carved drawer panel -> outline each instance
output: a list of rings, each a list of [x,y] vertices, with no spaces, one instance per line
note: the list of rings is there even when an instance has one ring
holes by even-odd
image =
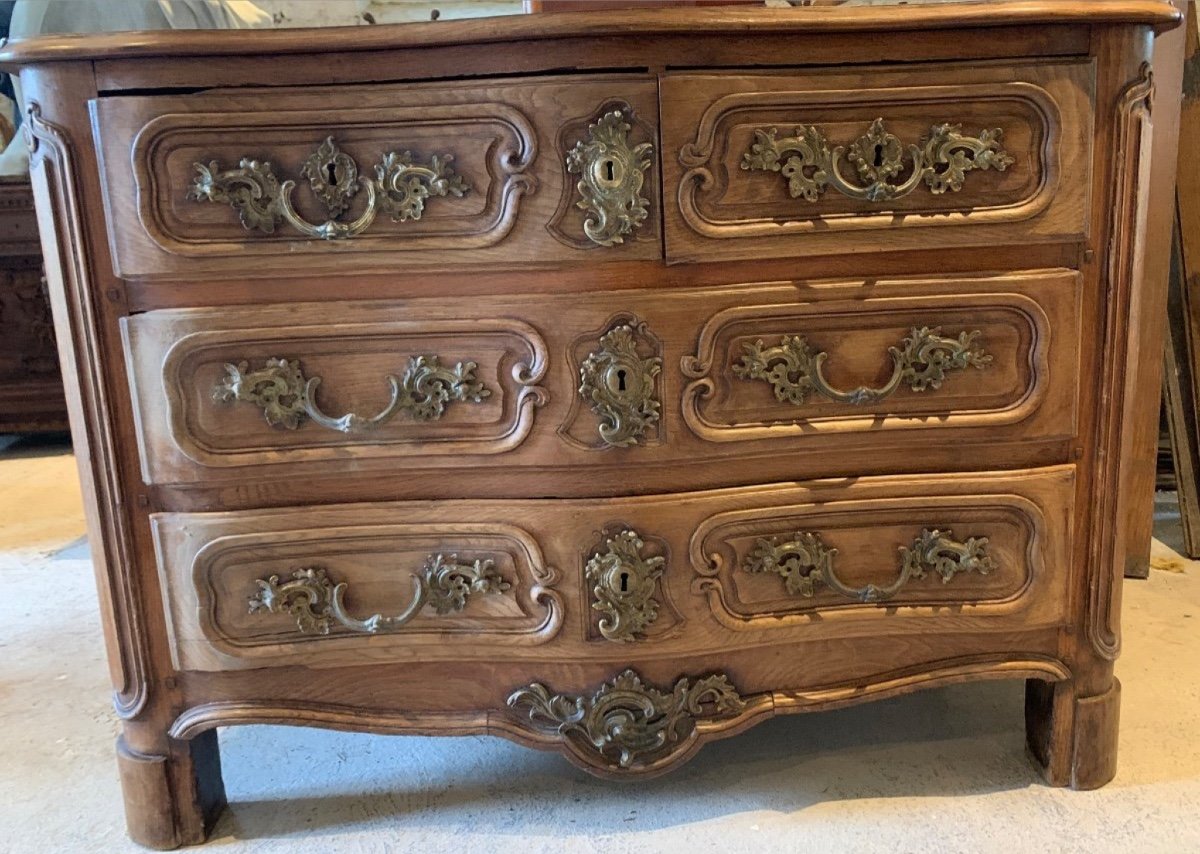
[[[870,299],[866,301],[744,305],[712,314],[701,328],[696,357],[683,359],[682,372],[694,378],[683,390],[683,419],[691,430],[708,441],[721,442],[930,427],[1015,425],[1032,418],[1041,425],[1041,438],[1070,435],[1075,430],[1069,393],[1048,402],[1052,375],[1070,376],[1077,361],[1076,287],[1067,279],[1033,297],[1022,293],[987,293]]]
[[[1024,608],[1031,586],[1044,584],[1047,559],[1065,567],[1067,559],[1065,531],[1069,493],[1061,490],[1062,506],[1040,505],[1022,495],[930,495],[916,497],[834,501],[827,504],[733,510],[706,518],[690,540],[691,558],[701,575],[694,588],[707,594],[715,618],[733,630],[780,630],[828,619],[838,610],[860,612],[864,606],[892,609],[924,607],[947,609],[947,619],[968,603],[1000,611],[1015,603]]]
[[[462,494],[616,494],[680,490],[858,472],[866,465],[932,470],[952,468],[964,443],[974,446],[979,466],[1041,465],[1076,434],[1080,276],[1069,270],[1023,274],[756,284],[559,295],[394,300],[153,311],[125,318],[123,327],[146,483],[237,485],[239,501],[260,487],[273,493],[272,502],[323,499],[325,488],[315,475],[346,477],[384,480],[397,491],[362,494],[370,497],[451,497]],[[398,462],[408,471],[442,472],[433,490],[408,491],[409,481],[394,476]]]
[[[1021,472],[874,478],[812,484],[807,490],[781,487],[745,491],[740,501],[704,508],[703,517],[688,526],[688,561],[694,575],[691,592],[704,600],[707,615],[723,628],[748,639],[831,637],[907,631],[942,632],[1019,622],[1026,627],[1056,623],[1066,612],[1065,594],[1072,543],[1072,504],[1075,486],[1073,466]]]
[[[337,311],[317,310],[297,324],[222,330],[192,322],[193,312],[157,313],[130,318],[125,324],[130,373],[139,407],[139,436],[146,482],[175,477],[188,464],[217,469],[271,464],[291,459],[349,467],[361,460],[499,454],[521,444],[532,431],[536,408],[546,401],[541,382],[547,366],[545,343],[535,329],[518,321],[432,318],[418,322],[403,319],[404,312],[381,313],[387,320],[371,322],[365,312],[339,323]],[[317,326],[320,314],[330,321]]]
[[[1064,618],[1075,468],[1062,466],[1029,471],[877,477],[609,499],[490,499],[372,503],[212,513],[158,513],[152,520],[174,654],[183,670],[221,670],[298,664],[329,668],[369,660],[588,662],[614,666],[839,637],[928,636],[974,630],[1056,626]]]
[[[1089,60],[972,68],[920,67],[781,74],[671,74],[662,82],[664,166],[668,216],[667,250],[670,261],[703,260],[891,249],[1080,240],[1087,234],[1095,71]]]
[[[500,522],[459,523],[451,516],[418,508],[384,519],[343,514],[324,524],[292,512],[261,517],[214,514],[195,516],[160,514],[153,521],[166,602],[172,619],[172,647],[179,666],[188,669],[264,666],[273,663],[315,663],[377,657],[397,658],[430,650],[469,659],[491,646],[539,645],[555,637],[563,618],[562,599],[554,587],[558,572],[547,564],[535,537],[520,527]]]
[[[352,87],[321,92],[282,90],[172,96],[99,98],[93,105],[106,184],[106,209],[117,274],[128,277],[276,276],[484,263],[661,257],[655,142],[657,103],[654,81],[634,75],[488,83]]]

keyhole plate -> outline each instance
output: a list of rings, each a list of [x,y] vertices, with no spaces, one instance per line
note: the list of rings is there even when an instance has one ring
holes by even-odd
[[[605,383],[611,393],[618,399],[628,399],[638,391],[634,386],[633,380],[635,373],[634,368],[619,362],[610,367],[605,376]]]
[[[609,447],[627,447],[635,444],[658,422],[660,405],[655,396],[655,379],[661,370],[661,359],[657,357],[643,358],[638,351],[638,333],[628,323],[612,327],[600,340],[600,347],[588,355],[580,367],[579,393],[599,418],[597,429],[604,444]]]
[[[601,187],[609,190],[619,187],[625,179],[625,169],[623,163],[614,157],[609,156],[596,161],[593,170],[593,176],[597,184]]]
[[[582,224],[585,237],[598,246],[614,246],[624,243],[626,236],[638,229],[649,216],[649,200],[642,193],[645,177],[653,160],[653,146],[651,142],[632,143],[629,138],[633,127],[633,117],[624,110],[612,110],[588,126],[587,137],[576,142],[566,156],[567,172],[582,177],[575,187],[578,197],[576,207],[586,212]]]
[[[665,556],[644,554],[645,543],[635,531],[626,529],[606,539],[603,549],[595,552],[585,566],[585,576],[592,589],[592,609],[603,614],[598,626],[601,634],[609,641],[632,641],[644,636],[645,630],[657,618],[659,604],[655,596],[659,580],[665,569]]]
[[[301,172],[309,181],[313,192],[318,199],[326,205],[330,217],[336,217],[347,210],[359,188],[357,167],[353,159],[339,148],[329,136],[305,162]]]

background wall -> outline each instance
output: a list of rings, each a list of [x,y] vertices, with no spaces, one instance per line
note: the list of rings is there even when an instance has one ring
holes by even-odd
[[[402,0],[268,0],[255,0],[255,5],[267,12],[277,27],[329,26],[343,26],[424,21],[430,20],[435,9],[440,19],[475,17],[521,13],[523,9],[521,0],[446,0],[442,2],[414,2]]]

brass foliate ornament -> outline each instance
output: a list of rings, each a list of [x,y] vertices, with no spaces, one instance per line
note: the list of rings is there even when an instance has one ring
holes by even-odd
[[[815,203],[830,186],[848,198],[877,203],[891,201],[908,195],[924,183],[933,195],[961,191],[968,172],[979,170],[1004,171],[1016,161],[1002,147],[1003,129],[984,129],[975,137],[963,135],[961,125],[947,123],[932,126],[928,135],[907,150],[910,162],[906,164],[904,147],[899,138],[887,131],[883,118],[877,118],[865,133],[850,145],[831,148],[822,130],[812,125],[798,126],[791,137],[779,137],[776,127],[754,129],[754,141],[740,163],[743,170],[780,172],[787,181],[790,196]],[[843,175],[841,163],[843,155],[853,164],[857,181],[848,179]],[[909,177],[897,183],[898,178],[907,170]]]
[[[452,169],[452,154],[433,154],[425,165],[409,151],[385,153],[376,168],[374,180],[360,175],[354,159],[339,149],[331,135],[309,156],[301,170],[315,196],[326,206],[330,218],[322,223],[309,223],[294,210],[291,196],[297,182],[291,180],[279,181],[270,162],[243,158],[235,169],[222,170],[217,161],[193,164],[197,174],[187,195],[190,200],[228,204],[236,210],[245,228],[272,235],[280,222],[285,222],[306,237],[340,241],[364,233],[381,213],[395,222],[421,219],[430,197],[463,196],[470,189],[465,180]],[[361,188],[368,192],[364,211],[351,223],[339,220]]]
[[[626,237],[640,227],[648,215],[648,199],[641,195],[646,173],[652,163],[653,145],[647,141],[631,147],[628,138],[632,126],[621,110],[606,113],[588,128],[588,139],[578,141],[567,155],[566,166],[569,173],[581,176],[576,186],[580,197],[575,206],[588,213],[582,228],[588,239],[601,246],[612,246],[623,243]]]
[[[439,555],[430,555],[420,573],[412,576],[414,592],[411,602],[401,613],[391,616],[375,614],[359,620],[345,611],[344,598],[348,586],[345,582],[335,583],[330,580],[326,568],[306,567],[295,570],[290,579],[283,582],[277,574],[256,581],[259,590],[248,601],[249,612],[288,613],[295,617],[298,631],[308,634],[328,634],[335,623],[356,633],[377,634],[400,628],[413,620],[426,605],[432,606],[438,615],[462,611],[474,594],[502,594],[512,587],[495,568],[491,560],[477,560],[471,563],[460,563],[456,555]]]
[[[475,376],[476,362],[460,362],[451,367],[443,366],[436,355],[418,355],[411,357],[401,377],[387,376],[392,398],[382,411],[370,417],[350,413],[336,417],[325,414],[317,404],[316,396],[321,377],[305,378],[299,361],[269,357],[261,368],[251,369],[247,361],[225,365],[225,374],[212,391],[217,402],[246,402],[262,408],[267,424],[291,430],[298,429],[307,418],[328,429],[347,434],[360,433],[382,426],[401,412],[418,421],[440,420],[450,401],[481,402],[492,394]]]
[[[623,324],[612,329],[600,339],[600,348],[588,355],[581,367],[579,392],[600,419],[598,431],[603,442],[610,447],[626,447],[636,444],[660,419],[660,404],[655,395],[655,381],[661,370],[661,359],[657,357],[643,358],[637,351],[637,337],[633,325]]]
[[[767,347],[761,339],[744,345],[741,361],[732,368],[735,375],[744,379],[765,381],[772,386],[777,400],[797,405],[805,404],[811,394],[816,393],[836,402],[857,405],[874,403],[889,397],[903,384],[917,392],[940,388],[948,373],[970,367],[985,368],[992,360],[979,343],[980,331],[962,332],[956,337],[943,337],[939,328],[914,328],[899,347],[890,347],[888,351],[893,361],[892,377],[881,387],[860,387],[846,391],[833,388],[824,377],[823,366],[829,355],[824,352],[814,352],[802,335],[783,336],[779,345]]]
[[[747,705],[724,674],[716,673],[692,682],[688,677],[680,678],[669,693],[646,685],[635,671],[627,670],[589,695],[552,694],[542,683],[534,683],[513,693],[506,702],[514,710],[527,709],[529,721],[539,730],[559,735],[582,753],[617,770],[636,770],[678,751],[695,731],[698,720],[731,717],[743,711]]]
[[[642,553],[645,543],[635,531],[625,530],[606,540],[604,550],[591,557],[585,568],[586,581],[592,586],[593,601],[592,608],[603,615],[599,625],[600,632],[606,639],[614,641],[632,641],[638,638],[657,617],[659,603],[653,596],[665,566],[664,557],[644,557]]]
[[[773,573],[781,576],[788,594],[809,598],[813,597],[822,585],[845,597],[864,603],[882,602],[891,599],[911,580],[924,578],[928,571],[936,572],[946,584],[961,573],[974,572],[984,576],[995,570],[997,563],[986,553],[987,537],[972,537],[962,542],[954,540],[950,530],[924,529],[914,540],[911,546],[900,546],[900,571],[895,581],[885,587],[869,584],[857,588],[846,585],[837,575],[834,566],[837,549],[827,547],[817,533],[799,531],[790,538],[760,538],[744,562],[743,569],[751,573]]]

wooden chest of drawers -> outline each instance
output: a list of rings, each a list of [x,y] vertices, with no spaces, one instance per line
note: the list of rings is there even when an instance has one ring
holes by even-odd
[[[1163,282],[1143,275],[1151,168],[1152,126],[1172,123],[1170,98],[1153,113],[1152,39],[1179,16],[1159,0],[1004,3],[958,6],[587,13],[346,31],[62,37],[9,46],[2,61],[22,66],[39,209],[59,332],[71,346],[67,374],[123,734],[118,747],[132,836],[157,847],[200,841],[222,799],[215,727],[267,722],[434,734],[492,733],[555,751],[600,776],[648,776],[677,767],[702,745],[776,714],[823,708],[971,678],[1026,678],[1030,752],[1052,785],[1101,786],[1115,773],[1119,579],[1126,558],[1147,548],[1128,523],[1152,460]]]

